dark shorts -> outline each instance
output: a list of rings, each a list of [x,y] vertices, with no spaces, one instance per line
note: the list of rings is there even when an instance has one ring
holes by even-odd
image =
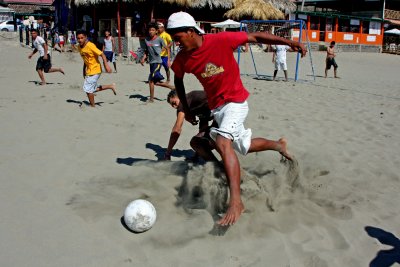
[[[116,61],[114,59],[114,52],[112,51],[104,51],[104,54],[108,62],[112,62]]]
[[[169,69],[168,62],[168,57],[161,57],[162,61],[162,65],[166,71]]]
[[[47,55],[47,60],[44,60],[43,57],[39,57],[37,61],[36,70],[44,70],[45,73],[49,73],[47,72],[52,68],[50,55]]]
[[[160,72],[161,66],[163,64],[157,63],[151,63],[150,66],[150,74],[148,79],[149,81],[153,81],[155,83],[162,81],[164,78]]]
[[[333,67],[334,65],[335,70],[336,68],[337,70],[338,66],[334,58],[327,58],[326,61],[326,69],[330,69],[332,65]]]

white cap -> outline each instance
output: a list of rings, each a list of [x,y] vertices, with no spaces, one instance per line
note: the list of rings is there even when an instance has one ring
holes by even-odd
[[[161,22],[159,22],[157,23],[158,27],[164,27],[164,24]]]
[[[185,12],[176,12],[178,13],[174,13],[169,17],[168,22],[168,29],[180,28],[185,27],[192,27],[196,29],[200,34],[204,34],[204,31],[198,27],[193,17],[189,14]]]

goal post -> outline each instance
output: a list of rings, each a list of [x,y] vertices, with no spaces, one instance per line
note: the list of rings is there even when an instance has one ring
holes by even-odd
[[[254,32],[266,32],[286,38],[295,41],[300,41],[306,46],[308,51],[306,57],[301,58],[301,52],[287,52],[287,66],[288,78],[297,81],[315,81],[315,75],[310,44],[304,20],[243,20],[240,25],[240,31],[245,31],[249,33]],[[252,43],[245,47],[239,47],[237,59],[240,69],[242,75],[246,75],[255,76],[259,79],[272,79],[275,67],[272,61],[274,46],[269,45]],[[277,79],[280,79],[283,75],[283,71],[278,71]]]

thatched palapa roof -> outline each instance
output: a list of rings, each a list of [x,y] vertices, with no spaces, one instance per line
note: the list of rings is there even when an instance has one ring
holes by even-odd
[[[194,8],[198,8],[207,7],[207,6],[211,9],[214,7],[219,8],[217,7],[229,9],[227,8],[232,8],[234,3],[234,0],[162,0],[163,2],[167,2],[172,4],[176,4],[182,6],[184,6]]]
[[[148,2],[149,5],[153,5],[157,2],[161,2],[179,5],[179,6],[183,6],[193,8],[205,7],[207,6],[211,9],[214,7],[229,8],[233,7],[233,4],[234,0],[120,0],[123,2]],[[106,2],[116,2],[119,0],[74,0],[75,5],[80,6],[78,5],[83,5],[100,4]]]
[[[258,19],[262,20],[275,19],[284,19],[284,15],[281,11],[277,9],[270,3],[263,0],[236,0],[235,5],[234,3],[234,8],[225,13],[224,16],[230,18],[239,20],[245,18]]]

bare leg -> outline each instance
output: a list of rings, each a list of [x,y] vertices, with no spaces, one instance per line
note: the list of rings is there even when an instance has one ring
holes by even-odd
[[[334,68],[334,77],[337,78],[338,78],[337,73],[337,68]]]
[[[175,86],[168,84],[170,83],[164,82],[159,82],[155,83],[155,84],[162,87],[169,88],[171,90],[175,90]]]
[[[288,80],[287,70],[284,70],[285,80],[285,81],[289,81]]]
[[[276,79],[277,71],[278,70],[274,70],[273,79],[274,81]]]
[[[65,75],[65,73],[63,69],[64,68],[52,68],[47,72],[49,73],[56,72],[60,72]]]
[[[230,199],[228,209],[226,213],[222,219],[217,223],[223,226],[233,224],[237,221],[244,210],[244,206],[241,199],[240,192],[240,167],[238,159],[236,154],[232,146],[232,141],[218,134],[216,141],[216,149],[221,155],[227,177],[228,177],[230,193]]]
[[[166,71],[167,79],[167,83],[171,82],[170,81],[170,70],[169,67]]]
[[[90,105],[91,107],[95,107],[94,94],[92,93],[87,93],[88,99],[90,103]]]
[[[46,82],[44,77],[43,70],[39,69],[40,70],[37,70],[39,76],[41,80],[40,85],[46,85]]]
[[[116,95],[115,84],[114,82],[113,84],[107,85],[102,85],[97,88],[95,92],[98,92],[110,89],[113,91],[114,95]]]
[[[154,101],[154,83],[153,81],[149,81],[150,97],[148,101],[148,102],[153,103]]]
[[[191,146],[196,153],[202,158],[206,161],[211,161],[218,162],[218,160],[212,152],[212,147],[211,147],[209,142],[207,139],[195,136],[191,139],[190,144]]]
[[[116,62],[113,62],[113,66],[114,66],[115,73],[117,73],[117,71]]]
[[[327,78],[328,69],[325,69],[325,78]]]
[[[255,138],[251,140],[251,144],[248,153],[259,152],[269,150],[273,150],[278,152],[284,157],[290,160],[294,159],[293,158],[292,155],[288,152],[287,147],[287,142],[286,138],[281,138],[277,141],[274,141],[263,138]]]

